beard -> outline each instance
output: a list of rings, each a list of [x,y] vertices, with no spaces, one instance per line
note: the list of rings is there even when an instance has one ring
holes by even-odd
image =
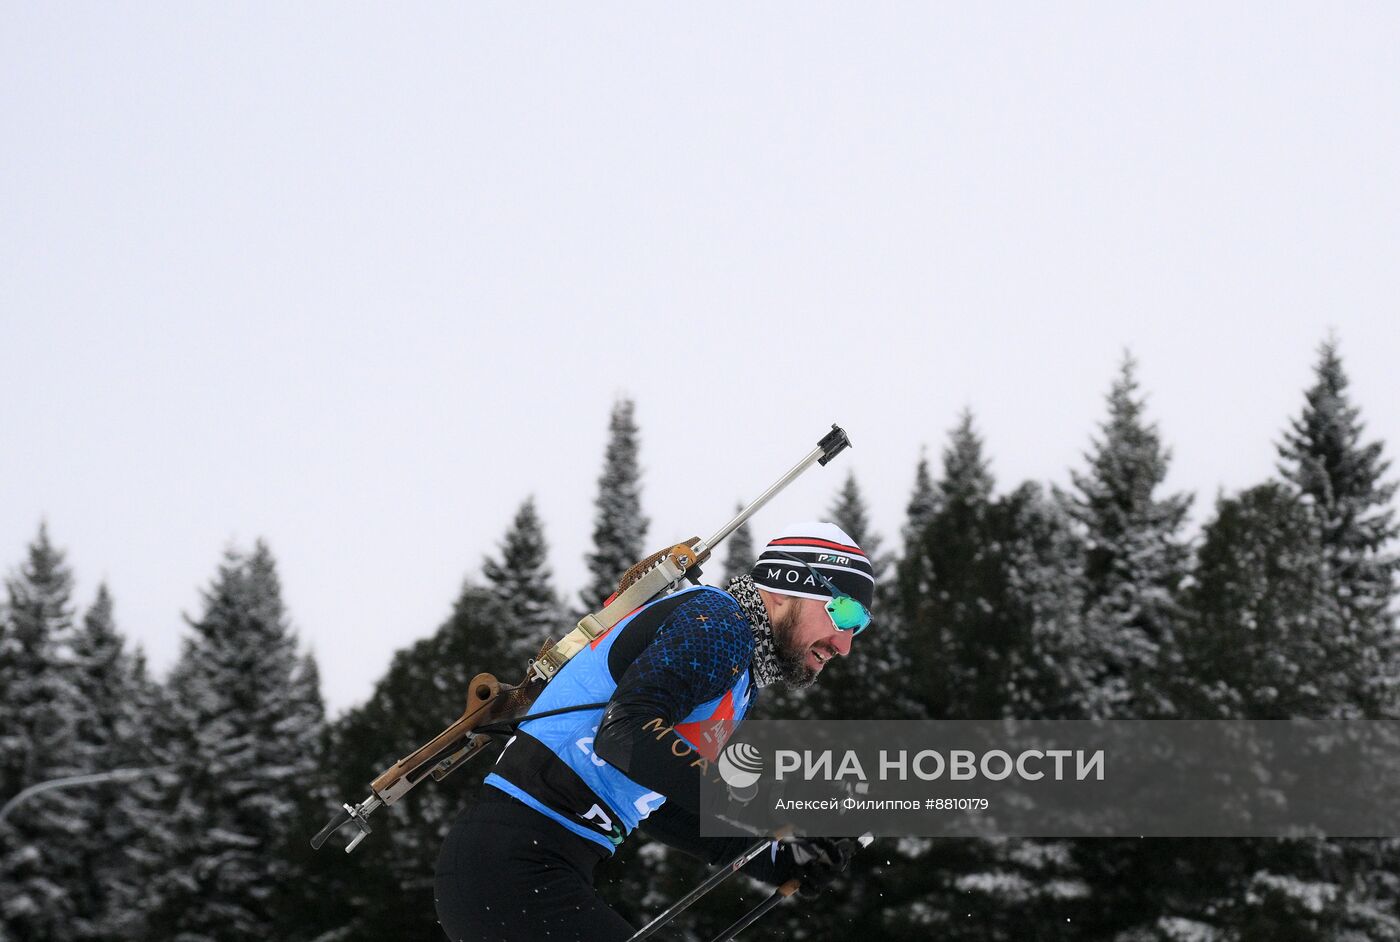
[[[794,605],[780,618],[772,623],[775,645],[775,655],[779,671],[779,679],[790,689],[801,689],[809,686],[816,680],[817,672],[807,664],[807,651],[805,647],[799,647],[796,636],[799,614]]]

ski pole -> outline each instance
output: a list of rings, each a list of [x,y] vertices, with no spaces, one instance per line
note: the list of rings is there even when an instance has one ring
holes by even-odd
[[[742,931],[754,923],[770,910],[800,889],[800,881],[792,879],[779,886],[769,897],[751,910],[713,939],[712,942],[730,942]]]
[[[629,938],[628,942],[637,942],[650,936],[669,922],[695,902],[769,848],[774,843],[773,839],[766,838],[747,849],[728,864],[716,870],[688,894],[653,919]]]
[[[801,887],[800,880],[792,879],[782,884],[767,898],[714,938],[711,942],[731,942],[736,936],[789,897],[798,892]],[[856,839],[861,848],[868,847],[874,840],[873,834],[867,832]]]

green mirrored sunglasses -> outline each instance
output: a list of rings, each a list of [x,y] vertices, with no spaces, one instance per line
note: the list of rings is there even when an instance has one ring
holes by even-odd
[[[872,619],[870,613],[864,605],[838,588],[833,582],[800,557],[789,553],[769,551],[773,554],[795,561],[805,567],[833,595],[824,606],[835,628],[842,631],[851,631],[856,636],[870,626]]]

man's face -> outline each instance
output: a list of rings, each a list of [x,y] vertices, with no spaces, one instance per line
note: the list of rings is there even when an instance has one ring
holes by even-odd
[[[790,687],[799,688],[810,686],[828,661],[835,657],[848,655],[851,648],[853,632],[837,630],[825,610],[824,602],[788,596],[791,602],[774,622],[773,627],[782,680]]]

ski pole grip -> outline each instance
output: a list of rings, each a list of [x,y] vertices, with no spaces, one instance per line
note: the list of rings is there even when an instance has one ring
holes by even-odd
[[[818,444],[823,453],[818,463],[824,466],[846,448],[851,447],[851,443],[846,432],[837,425],[833,423],[831,432],[826,435]]]

